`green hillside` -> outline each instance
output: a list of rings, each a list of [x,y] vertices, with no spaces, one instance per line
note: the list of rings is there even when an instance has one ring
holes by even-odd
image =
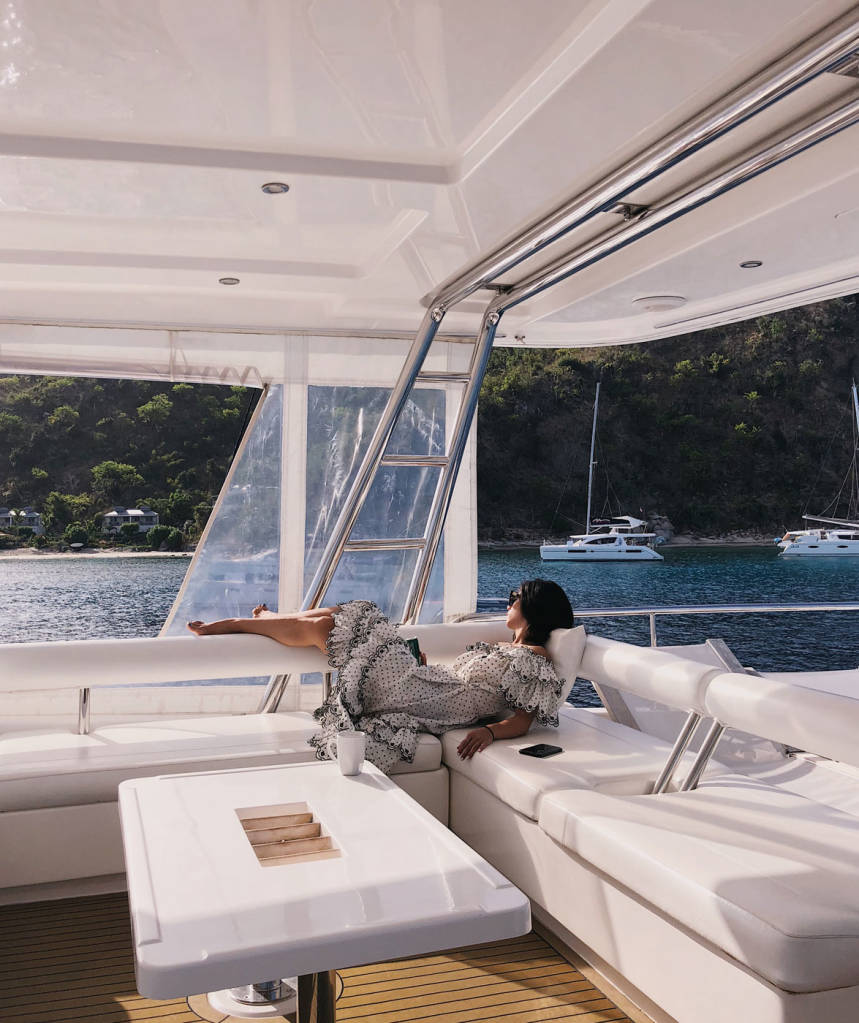
[[[859,302],[855,296],[706,332],[647,344],[583,350],[496,349],[481,396],[478,429],[478,490],[481,537],[497,539],[572,531],[583,523],[592,408],[596,380],[602,380],[594,512],[667,515],[677,531],[716,533],[747,529],[772,534],[797,523],[803,510],[821,512],[841,488],[855,449],[848,385],[859,372]],[[168,524],[193,537],[203,526],[258,392],[238,387],[39,377],[0,377],[0,506],[34,505],[60,533],[68,521],[87,521],[113,503],[149,503]]]

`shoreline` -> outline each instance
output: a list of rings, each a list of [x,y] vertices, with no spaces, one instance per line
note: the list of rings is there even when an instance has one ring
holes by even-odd
[[[85,548],[81,550],[60,552],[56,551],[41,551],[29,548],[14,548],[16,549],[0,550],[0,560],[6,559],[21,560],[54,560],[74,558],[79,560],[129,558],[191,558],[194,552],[126,551],[114,551],[100,550],[96,548]]]

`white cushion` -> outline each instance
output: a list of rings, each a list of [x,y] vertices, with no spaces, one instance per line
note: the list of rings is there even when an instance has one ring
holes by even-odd
[[[441,764],[442,750],[441,742],[436,736],[426,733],[419,733],[414,759],[411,764],[402,760],[396,763],[389,773],[393,775],[399,775],[434,771],[440,768]]]
[[[859,860],[859,819],[832,808],[738,775],[724,775],[691,792],[658,796],[620,797],[586,791],[550,793],[543,799],[538,823],[552,838],[651,905],[727,953],[779,988],[798,993],[859,984],[859,887],[856,883],[856,864]]]
[[[128,778],[171,773],[211,770],[307,761],[316,757],[306,740],[319,729],[311,714],[298,712],[286,714],[260,714],[203,718],[106,726],[83,736],[68,733],[16,734],[0,735],[0,811],[116,801],[118,783]]]
[[[552,632],[546,646],[556,672],[564,680],[565,684],[563,688],[560,703],[565,703],[576,681],[587,641],[587,636],[584,626],[580,626],[570,629],[557,629]]]
[[[468,729],[447,732],[442,738],[443,760],[451,771],[462,774],[526,817],[537,821],[540,801],[547,792],[559,789],[625,785],[627,790],[646,792],[648,784],[654,781],[667,759],[671,745],[611,721],[604,715],[566,705],[559,710],[560,728],[532,728],[524,737],[496,741],[469,760],[462,760],[455,751]],[[520,755],[519,749],[539,743],[562,746],[563,753],[542,759]]]
[[[685,658],[653,648],[639,646],[589,635],[579,670],[581,676],[596,683],[614,687],[672,707],[704,713],[704,694],[711,679],[723,669]]]
[[[191,772],[312,761],[316,754],[306,741],[320,729],[311,713],[290,713],[241,715],[110,725],[81,736],[70,732],[10,733],[0,736],[0,811],[115,801],[118,783],[129,778],[181,772]],[[441,744],[435,736],[420,733],[413,764],[397,763],[392,773],[413,773],[437,770],[441,764]]]
[[[512,633],[506,626],[503,620],[483,621],[468,621],[470,622],[406,626],[400,626],[398,633],[403,638],[417,638],[421,649],[431,663],[451,663],[470,646],[480,641],[490,643],[511,641]]]
[[[738,728],[855,766],[859,766],[859,699],[783,682],[775,679],[731,673],[721,675],[712,682],[706,694],[706,712],[722,723]]]

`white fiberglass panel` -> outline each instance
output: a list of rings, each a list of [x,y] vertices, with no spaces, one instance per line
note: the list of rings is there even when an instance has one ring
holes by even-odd
[[[0,109],[6,129],[32,130],[34,123],[45,133],[171,141],[223,141],[273,149],[291,142],[364,151],[382,148],[426,152],[460,144],[492,117],[495,104],[508,93],[517,94],[538,76],[564,30],[581,18],[586,22],[605,4],[581,0],[534,0],[529,4],[506,5],[502,13],[488,0],[418,2],[393,0],[362,0],[354,5],[334,0],[189,0],[156,4],[142,0],[60,0],[3,0],[0,17]]]

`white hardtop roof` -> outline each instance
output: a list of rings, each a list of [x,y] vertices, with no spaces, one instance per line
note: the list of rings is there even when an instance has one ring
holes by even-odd
[[[437,286],[539,218],[590,187],[839,18],[859,11],[846,0],[743,0],[679,4],[671,0],[363,0],[355,4],[297,0],[125,0],[119,5],[76,0],[15,0],[0,20],[0,101],[3,120],[0,165],[0,372],[90,371],[76,356],[83,326],[136,328],[105,334],[106,364],[146,374],[130,353],[145,345],[138,328],[218,334],[212,359],[230,363],[232,349],[278,346],[258,338],[300,331],[365,335],[413,332]],[[853,125],[507,311],[496,343],[580,346],[658,338],[859,290],[859,129]],[[654,205],[859,92],[857,77],[826,72],[671,170],[624,196],[624,203]],[[621,225],[620,213],[606,210],[501,279],[507,284]],[[448,312],[442,331],[473,334],[491,293],[480,290]],[[264,194],[268,182],[288,183],[287,193]],[[175,358],[169,372],[182,378],[182,358]]]

